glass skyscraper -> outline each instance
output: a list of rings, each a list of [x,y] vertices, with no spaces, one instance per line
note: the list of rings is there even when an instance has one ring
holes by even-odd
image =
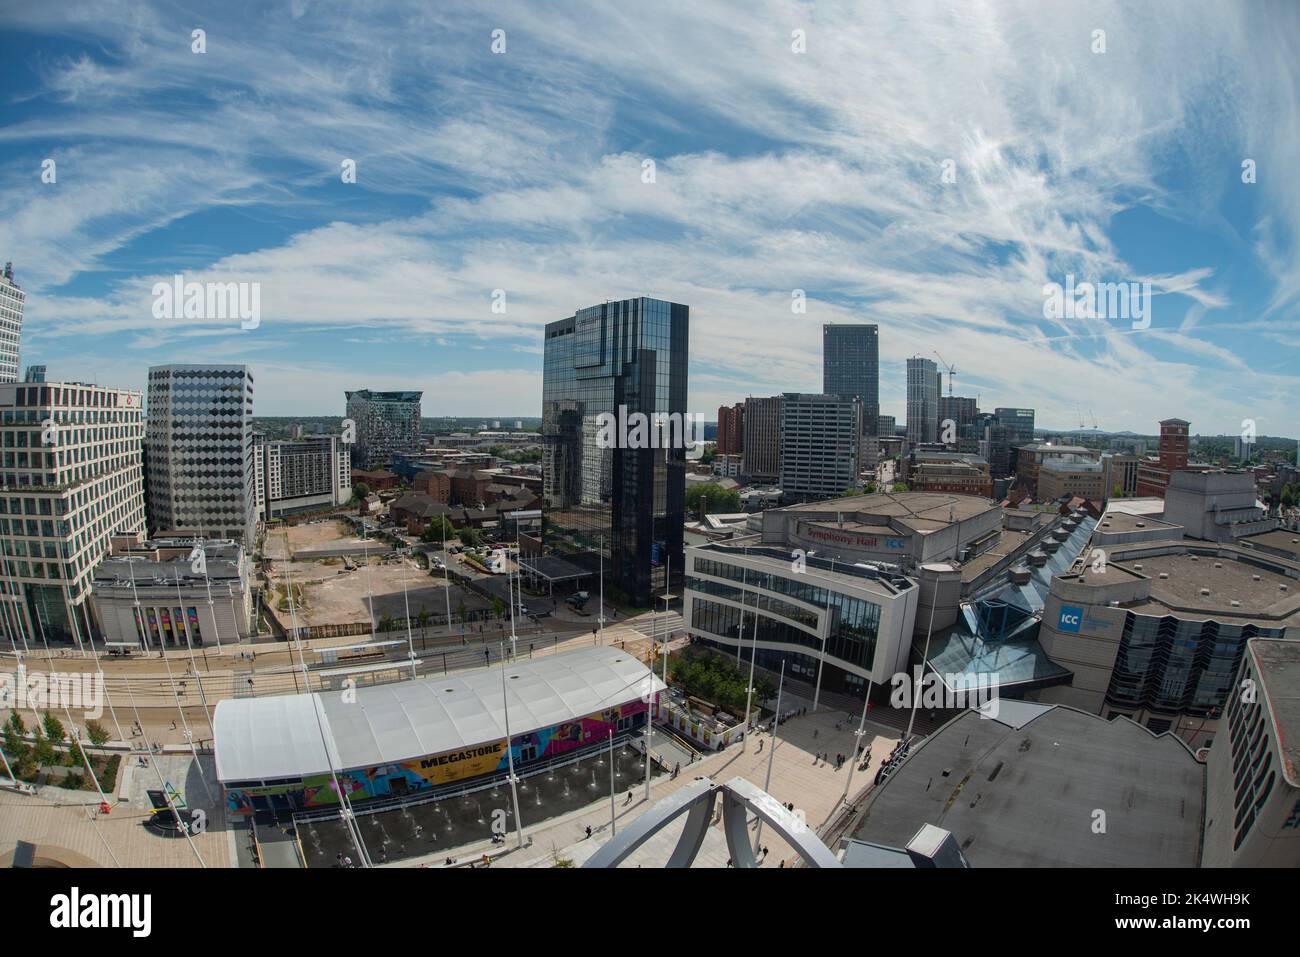
[[[627,416],[686,415],[689,307],[645,297],[591,306],[545,327],[542,418],[543,460],[543,547],[593,572],[598,570],[602,537],[607,590],[645,608],[669,583],[664,579],[671,560],[672,581],[681,581],[685,486],[685,448],[604,447],[598,440],[599,416],[625,408]]]
[[[873,324],[825,324],[823,328],[823,393],[861,399],[864,425],[874,432],[879,414],[879,353],[878,326]]]

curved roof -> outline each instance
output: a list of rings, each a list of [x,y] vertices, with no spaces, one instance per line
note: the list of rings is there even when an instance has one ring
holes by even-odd
[[[218,777],[223,782],[288,778],[343,769],[361,768],[406,761],[506,738],[501,667],[497,666],[473,671],[358,688],[352,703],[335,693],[222,700],[216,708],[214,736]],[[633,656],[612,646],[598,646],[506,665],[505,692],[512,738],[632,701],[665,686]]]

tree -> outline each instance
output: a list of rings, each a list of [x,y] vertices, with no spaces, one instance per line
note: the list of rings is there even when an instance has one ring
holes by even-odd
[[[380,620],[379,625],[379,632],[387,632],[393,630],[393,620],[390,614],[385,613]]]
[[[482,542],[482,536],[479,530],[469,526],[459,530],[458,535],[460,542],[467,547],[478,547]]]
[[[458,602],[456,612],[457,618],[463,622],[465,620],[466,612],[466,607],[463,598],[457,600]]]
[[[57,717],[50,712],[46,712],[43,718],[42,722],[45,733],[52,745],[57,745],[62,743],[65,738],[66,734],[64,727]]]
[[[16,730],[12,723],[5,723],[3,730],[3,749],[13,762],[17,763],[26,758],[31,748],[22,740],[20,732]]]
[[[698,513],[702,519],[708,513],[728,512],[736,512],[742,509],[740,496],[735,490],[725,489],[716,483],[699,483],[686,490],[686,504],[689,509]]]
[[[890,491],[896,493],[909,491],[909,484],[902,482],[897,482],[892,487]]]
[[[505,605],[499,597],[493,597],[491,605],[493,616],[497,618],[503,617],[505,610]]]
[[[456,531],[454,525],[444,516],[434,516],[419,537],[421,541],[428,544],[439,543],[456,537]]]
[[[85,767],[86,761],[84,753],[78,740],[74,739],[70,740],[69,749],[70,766],[80,768]]]
[[[110,738],[109,732],[98,721],[91,719],[86,722],[86,729],[90,742],[96,747],[102,747]]]
[[[430,612],[426,609],[422,608],[417,615],[417,619],[421,629],[422,637],[422,641],[424,640],[427,627],[431,618]]]
[[[41,734],[38,727],[36,734],[36,740],[32,754],[38,766],[45,766],[54,764],[56,760],[56,753],[53,745],[48,738]]]
[[[359,501],[364,500],[370,494],[371,490],[367,483],[359,482],[353,485],[354,498]]]

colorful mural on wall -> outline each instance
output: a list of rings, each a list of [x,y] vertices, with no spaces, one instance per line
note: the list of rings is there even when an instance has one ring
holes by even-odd
[[[430,788],[507,770],[509,764],[503,739],[460,750],[375,767],[337,772],[338,783],[352,802],[402,796]],[[535,762],[549,760],[604,741],[612,729],[616,734],[633,726],[636,717],[649,711],[644,701],[635,701],[591,715],[513,737],[510,745],[517,770]],[[332,775],[325,773],[294,782],[250,788],[226,788],[229,814],[248,814],[265,809],[318,809],[339,803]]]

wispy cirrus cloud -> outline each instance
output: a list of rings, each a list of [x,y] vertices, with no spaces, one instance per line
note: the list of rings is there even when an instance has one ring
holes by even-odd
[[[52,363],[82,336],[131,344],[131,355],[188,353],[203,359],[214,344],[261,367],[278,356],[283,381],[350,348],[350,379],[397,387],[469,372],[471,344],[539,363],[540,325],[593,301],[644,293],[692,305],[692,407],[711,408],[749,393],[818,388],[822,322],[880,322],[883,407],[901,415],[905,357],[939,350],[959,366],[958,386],[987,405],[1036,405],[1041,423],[1068,425],[1079,407],[1095,409],[1104,426],[1150,430],[1162,414],[1182,414],[1207,431],[1234,427],[1245,409],[1261,421],[1284,419],[1298,323],[1300,183],[1284,172],[1300,153],[1295,10],[1286,5],[954,3],[867,4],[834,9],[771,1],[746,8],[615,3],[568,8],[321,4],[241,9],[242,16],[207,22],[170,6],[70,4],[20,11],[9,27],[46,45],[0,139],[13,156],[0,170],[0,249],[14,249],[29,286],[31,343]],[[160,325],[147,310],[152,283],[183,269],[188,278],[260,281],[264,324],[255,333],[224,338],[223,326]],[[1042,287],[1065,276],[1151,283],[1157,293],[1151,331],[1108,320],[1046,320]],[[299,393],[262,374],[259,405],[305,411],[320,389]],[[47,152],[63,157],[58,187],[42,186],[33,171]],[[190,29],[208,30],[208,53],[190,52]],[[357,161],[357,184],[339,183],[341,159]],[[1258,182],[1240,182],[1244,157],[1258,161]],[[808,313],[790,312],[792,289],[808,293]],[[491,53],[490,32],[506,29],[507,53]],[[540,391],[519,397],[523,415],[539,407]],[[807,53],[790,51],[794,29],[806,31]],[[507,312],[490,310],[495,289],[506,291]],[[1269,340],[1245,324],[1262,317],[1270,323]],[[1106,30],[1106,53],[1092,52],[1095,29]]]

